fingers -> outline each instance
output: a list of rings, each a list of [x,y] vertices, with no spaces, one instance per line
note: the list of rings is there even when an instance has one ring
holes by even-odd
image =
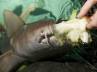
[[[80,11],[77,17],[80,18],[86,15],[90,8],[95,4],[94,0],[87,0],[86,2]]]
[[[89,29],[93,28],[97,28],[97,10],[94,15],[90,18],[91,22],[90,20],[89,24],[87,24],[87,28]]]

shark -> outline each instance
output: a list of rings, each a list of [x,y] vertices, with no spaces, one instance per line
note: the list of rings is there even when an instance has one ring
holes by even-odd
[[[64,47],[56,37],[54,33],[53,27],[55,23],[54,21],[50,20],[43,20],[27,25],[20,16],[18,16],[11,11],[7,10],[5,10],[4,13],[4,18],[6,26],[6,30],[7,34],[10,39],[10,43],[11,47],[7,52],[0,56],[0,72],[9,72],[15,68],[17,66],[25,61],[29,60],[33,62],[40,60],[46,59],[50,58],[59,57],[63,55],[69,50],[71,50],[71,48],[66,47],[69,45],[65,44]]]

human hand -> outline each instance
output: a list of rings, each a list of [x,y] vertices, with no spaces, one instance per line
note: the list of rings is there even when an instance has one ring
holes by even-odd
[[[84,4],[77,17],[80,18],[84,17],[88,12],[92,6],[96,4],[97,2],[97,0],[87,0],[85,4]],[[90,18],[89,24],[87,24],[87,27],[88,29],[97,28],[97,10]]]

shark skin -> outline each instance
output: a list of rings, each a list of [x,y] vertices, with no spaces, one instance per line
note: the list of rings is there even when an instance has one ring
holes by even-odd
[[[36,62],[36,63],[33,63],[27,68],[23,72],[97,72],[95,70],[91,70],[88,65],[84,63],[79,63],[79,62],[64,62],[64,63],[63,62],[54,62],[54,61],[42,61],[42,62]],[[22,71],[21,72],[22,72]]]
[[[37,61],[46,59],[59,57],[65,54],[69,51],[73,49],[71,48],[70,48],[68,44],[61,45],[59,40],[56,37],[54,33],[53,27],[55,23],[54,21],[50,20],[44,20],[33,23],[29,25],[26,25],[20,17],[16,16],[13,12],[6,10],[4,13],[4,17],[7,30],[7,33],[10,39],[10,44],[12,47],[8,52],[3,54],[3,55],[0,56],[0,72],[11,72],[14,68],[20,64],[25,61],[30,61],[35,62]]]

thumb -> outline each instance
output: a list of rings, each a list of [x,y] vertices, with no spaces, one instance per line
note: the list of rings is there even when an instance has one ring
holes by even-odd
[[[80,18],[86,15],[91,7],[95,4],[94,1],[95,0],[87,0],[86,2],[81,9],[77,17]]]

